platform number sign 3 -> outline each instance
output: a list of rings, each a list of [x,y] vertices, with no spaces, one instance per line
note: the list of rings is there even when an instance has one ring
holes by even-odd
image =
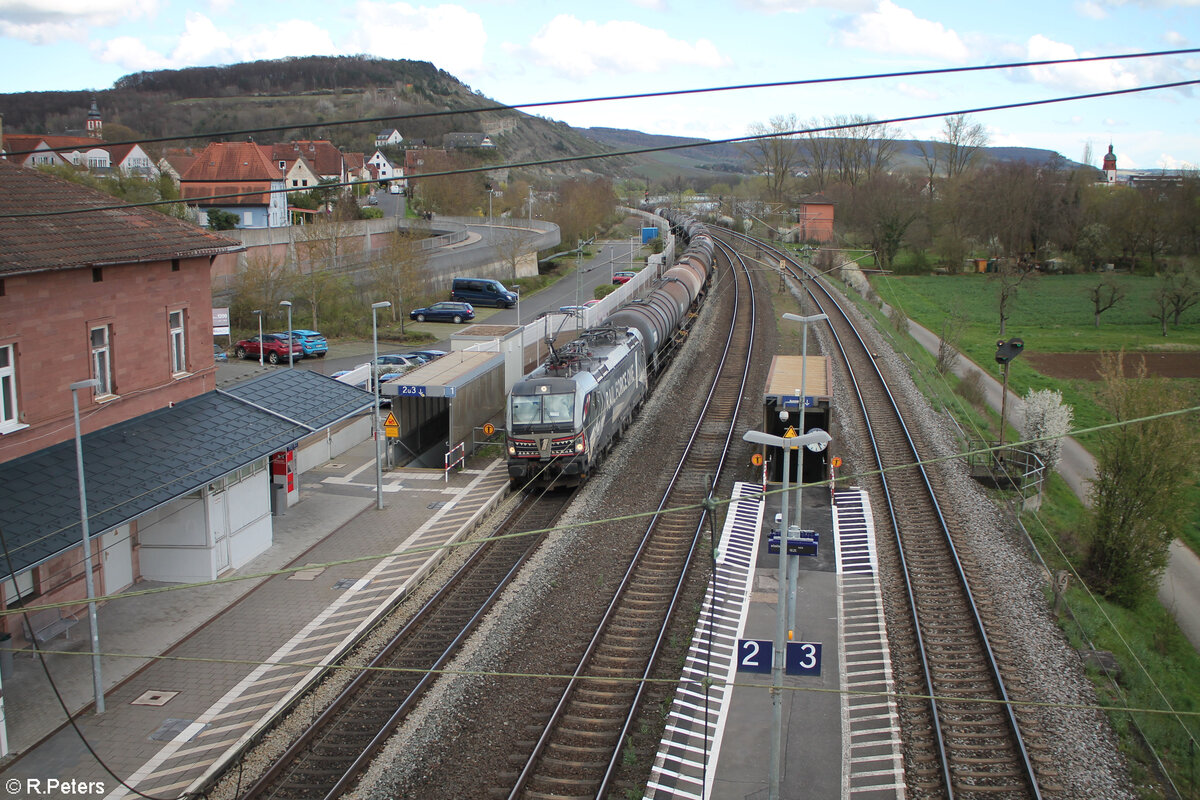
[[[788,642],[785,665],[786,675],[821,675],[821,651],[822,647],[821,643],[803,642]]]
[[[772,667],[773,641],[767,640],[739,639],[738,650],[738,671],[762,673],[771,673]]]

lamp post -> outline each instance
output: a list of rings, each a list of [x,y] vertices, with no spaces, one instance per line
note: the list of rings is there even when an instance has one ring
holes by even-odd
[[[260,354],[259,357],[260,367],[264,366],[264,359],[262,341],[262,310],[255,310],[251,312],[258,318],[258,338]]]
[[[287,311],[288,325],[288,354],[289,368],[293,368],[293,356],[292,349],[293,345],[292,324],[292,302],[285,300],[280,302],[280,306],[286,307]],[[260,342],[260,351],[261,349],[261,340]]]
[[[802,323],[801,377],[799,390],[800,398],[799,421],[799,433],[806,433],[805,418],[806,403],[805,399],[807,352],[807,331],[809,323],[829,319],[825,314],[816,314],[807,316],[785,313],[781,318],[791,321],[797,321]],[[796,630],[795,622],[796,612],[796,599],[799,565],[797,556],[789,573],[789,609],[788,620],[789,630]],[[798,461],[798,483],[801,487],[798,493],[796,520],[797,527],[801,526],[803,499],[803,475],[802,470],[803,458]]]
[[[516,305],[516,324],[520,327],[520,320],[521,316],[520,307],[520,286],[514,286],[514,292],[517,296]]]
[[[381,443],[379,433],[379,412],[380,408],[379,389],[379,373],[377,335],[377,313],[379,309],[392,307],[390,301],[383,301],[372,304],[373,340],[373,349],[372,378],[374,393],[373,433],[375,440],[375,445],[377,489],[377,509],[383,510],[381,451]]]
[[[102,680],[97,615],[93,579],[91,550],[82,448],[78,395],[80,389],[98,389],[101,383],[97,378],[70,383],[72,395],[77,469],[80,505],[81,532],[84,556],[85,580],[92,651],[94,692],[96,713],[101,714],[105,712],[103,684]]]
[[[742,436],[748,442],[782,448],[784,457],[782,508],[782,523],[780,533],[780,542],[776,629],[773,648],[772,675],[772,736],[769,760],[768,800],[779,800],[782,738],[782,689],[786,649],[786,602],[785,589],[787,582],[787,536],[789,524],[790,451],[809,444],[827,443],[832,439],[826,431],[818,431],[789,438],[769,434],[751,429]]]

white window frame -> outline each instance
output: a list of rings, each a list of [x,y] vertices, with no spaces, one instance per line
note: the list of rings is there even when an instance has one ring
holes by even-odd
[[[37,593],[32,568],[16,574],[15,581],[12,577],[5,579],[1,585],[6,607],[10,607],[19,600],[26,598]]]
[[[95,395],[100,396],[113,394],[112,375],[111,325],[105,324],[91,327],[89,333],[89,343],[91,352],[92,376],[100,381],[100,385],[95,391]],[[97,343],[96,333],[102,333],[102,341]]]
[[[187,369],[186,334],[186,314],[184,309],[178,309],[168,312],[169,343],[171,368],[173,374],[185,373]]]
[[[0,345],[0,433],[24,427],[20,422],[19,398],[16,369],[16,349],[15,344]]]

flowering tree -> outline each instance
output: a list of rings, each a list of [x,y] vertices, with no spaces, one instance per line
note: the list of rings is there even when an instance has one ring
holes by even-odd
[[[1062,440],[1070,430],[1073,417],[1072,407],[1063,404],[1061,392],[1054,390],[1036,390],[1030,389],[1024,398],[1025,412],[1023,431],[1024,438],[1028,440],[1036,440],[1025,446],[1039,457],[1048,471],[1053,471],[1061,458]]]

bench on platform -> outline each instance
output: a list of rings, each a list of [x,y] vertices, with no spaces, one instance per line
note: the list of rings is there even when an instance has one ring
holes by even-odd
[[[40,644],[44,644],[60,634],[64,634],[66,639],[70,638],[70,629],[80,621],[74,617],[66,613],[60,608],[42,609],[28,613],[27,618],[22,614],[22,619],[27,639],[31,641],[35,640]]]

